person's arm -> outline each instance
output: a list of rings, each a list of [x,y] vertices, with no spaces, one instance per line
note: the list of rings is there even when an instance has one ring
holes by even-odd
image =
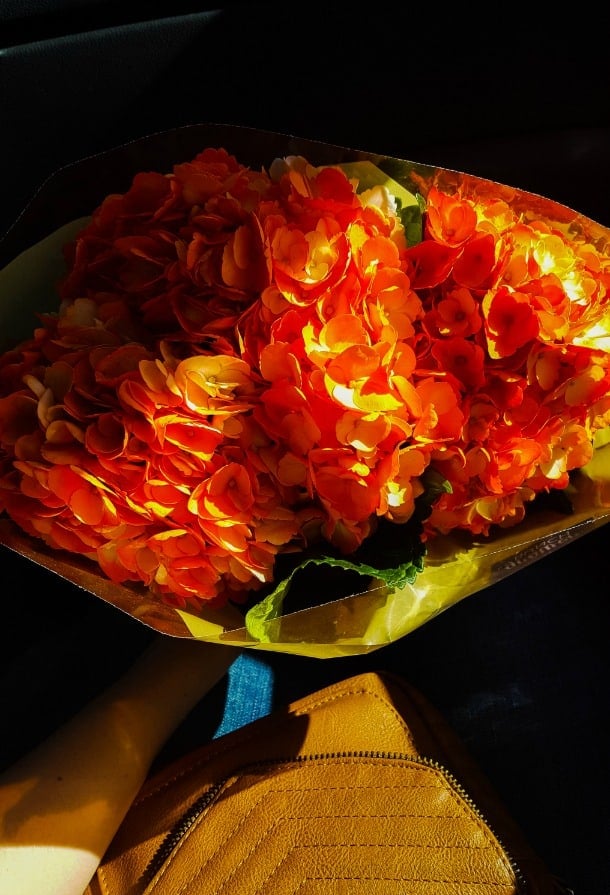
[[[158,751],[196,703],[221,679],[238,653],[232,648],[160,636],[121,678],[26,756],[0,775],[0,892],[6,895],[82,895],[101,859],[144,780]]]

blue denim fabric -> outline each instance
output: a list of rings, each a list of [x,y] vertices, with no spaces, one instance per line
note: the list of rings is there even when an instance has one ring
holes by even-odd
[[[228,689],[226,695],[223,716],[214,736],[220,736],[268,714],[274,707],[274,670],[270,663],[256,653],[246,651],[237,657],[228,671]]]

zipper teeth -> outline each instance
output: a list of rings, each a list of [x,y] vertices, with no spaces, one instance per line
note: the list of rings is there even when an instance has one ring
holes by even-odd
[[[416,755],[409,755],[402,753],[367,750],[365,751],[344,751],[293,756],[253,762],[245,767],[250,768],[264,767],[270,764],[295,763],[304,763],[327,760],[358,758],[368,758],[412,762],[417,762],[441,772],[473,812],[487,827],[495,837],[506,856],[515,875],[519,892],[526,893],[528,886],[527,881],[517,862],[488,820],[456,777],[442,764],[432,759]],[[225,784],[228,777],[213,786],[195,801],[169,832],[159,846],[140,878],[140,884],[144,887],[149,884],[179,843],[199,817],[214,800]],[[566,895],[573,895],[570,889],[562,888]]]
[[[181,817],[161,842],[152,858],[140,877],[140,883],[143,888],[148,885],[169,857],[180,841],[184,837],[200,815],[204,812],[207,806],[213,802],[225,783],[225,779],[213,786],[197,799]]]

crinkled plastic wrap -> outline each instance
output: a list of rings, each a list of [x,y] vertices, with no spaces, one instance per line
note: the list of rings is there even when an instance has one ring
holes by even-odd
[[[164,604],[143,587],[118,585],[108,580],[90,562],[54,551],[21,533],[9,519],[0,519],[0,543],[98,597],[153,629],[165,634],[242,647],[326,658],[367,653],[404,636],[469,595],[487,587],[610,521],[610,444],[600,441],[591,462],[575,476],[566,493],[573,510],[568,514],[542,509],[527,516],[524,522],[488,538],[476,539],[462,531],[438,537],[429,543],[424,569],[413,583],[397,590],[374,580],[366,590],[336,599],[330,591],[318,605],[268,621],[260,641],[250,637],[239,609],[203,610],[199,616]],[[470,195],[490,190],[514,206],[535,210],[542,219],[559,222],[584,233],[600,252],[610,252],[610,231],[573,210],[539,196],[463,173],[275,133],[223,125],[205,124],[159,133],[63,169],[49,179],[0,246],[0,258],[5,267],[0,272],[0,350],[31,334],[37,312],[57,309],[54,285],[63,270],[62,248],[86,222],[86,215],[110,193],[126,189],[138,170],[170,170],[174,163],[187,160],[208,146],[223,147],[251,167],[268,166],[276,156],[303,155],[314,165],[371,161],[410,192],[421,191],[422,182],[433,183],[450,192],[457,184]]]

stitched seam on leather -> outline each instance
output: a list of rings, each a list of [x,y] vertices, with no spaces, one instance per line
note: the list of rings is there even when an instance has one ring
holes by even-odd
[[[97,875],[99,880],[100,888],[105,895],[111,895],[111,887],[109,881],[107,877],[107,873],[103,865],[99,867]]]
[[[302,880],[297,889],[292,890],[296,894],[305,885],[312,881],[337,881],[337,880],[354,882],[355,880],[364,881],[383,879],[384,881],[429,883],[440,884],[438,883],[456,882],[473,886],[478,886],[493,887],[507,892],[507,882],[492,882],[472,880],[451,880],[436,878],[432,878],[393,876],[389,876],[381,878],[360,876],[356,877],[344,876],[334,876],[332,877],[320,876],[318,877],[307,877]],[[514,887],[511,887],[511,893],[516,893]]]
[[[317,843],[310,845],[303,845],[297,844],[290,847],[266,878],[252,895],[258,895],[262,892],[269,891],[268,886],[275,875],[285,863],[294,851],[298,851],[302,849],[332,848],[343,849],[347,848],[372,849],[378,850],[389,849],[413,848],[419,850],[437,851],[444,850],[457,851],[474,850],[485,851],[491,849],[492,845],[478,846],[459,846],[427,845],[409,842],[393,843],[353,843],[349,842],[337,843]],[[462,878],[458,880],[454,878],[432,879],[418,876],[390,877],[385,876],[367,877],[334,877],[312,877],[315,879],[397,879],[407,882],[457,882],[471,884],[476,881]],[[484,883],[490,885],[505,886],[507,881]],[[297,890],[311,877],[307,877],[299,885]]]
[[[295,845],[291,847],[252,895],[259,895],[263,892],[269,891],[268,886],[277,872],[288,859],[293,851],[297,851],[301,849],[326,847],[343,849],[348,848],[371,848],[377,850],[389,848],[396,849],[411,847],[433,851],[449,848],[445,846],[432,846],[407,843],[385,844],[372,843],[368,844],[342,843],[317,843],[313,845]],[[309,880],[367,880],[391,880],[409,882],[457,883],[461,884],[493,886],[505,888],[508,881],[480,881],[462,877],[457,880],[453,874],[450,878],[433,878],[417,876],[333,876],[305,877],[294,891],[298,892]],[[493,847],[489,845],[483,846],[450,846],[449,850],[471,850],[475,849],[483,851]]]
[[[134,807],[141,805],[148,799],[162,792],[188,774],[193,772],[202,765],[226,753],[232,749],[246,744],[258,735],[258,731],[244,731],[244,737],[236,742],[208,752],[203,756],[187,766],[170,778],[161,782],[151,790],[140,794],[133,803]],[[304,716],[313,709],[320,708],[346,697],[364,695],[372,696],[388,708],[402,730],[408,733],[409,727],[402,716],[388,699],[365,687],[360,687],[329,694],[326,698],[311,702],[287,716],[286,723],[292,718]]]
[[[278,793],[301,792],[305,791],[303,787],[278,787],[266,790],[242,817],[237,825],[233,830],[229,839],[235,837],[246,823],[249,817],[258,807],[261,801],[270,793]],[[170,856],[150,890],[152,893],[179,854],[181,849],[192,835],[209,812],[205,811],[195,822]],[[217,795],[217,800],[226,792],[237,785],[240,779],[239,777],[232,777]],[[188,879],[174,895],[179,895],[204,871],[201,867],[193,876]],[[212,861],[221,850],[226,846],[226,842],[221,842],[207,860]],[[234,869],[230,876],[232,876],[258,845],[258,841]],[[308,792],[323,791],[329,791],[331,786],[307,787]],[[422,769],[436,776],[439,774],[435,770],[424,766]],[[355,789],[351,784],[346,786],[331,788],[338,790]],[[379,764],[379,760],[367,760],[360,762],[366,764]],[[299,765],[288,762],[285,766],[299,767]],[[375,788],[368,785],[358,789],[370,789]],[[388,786],[384,789],[396,789]],[[314,763],[320,765],[322,760]],[[421,784],[417,788],[424,789]],[[227,881],[231,877],[227,877],[223,884]],[[428,788],[442,788],[431,786]],[[264,835],[269,835],[267,830]],[[276,822],[269,829],[274,827]]]
[[[492,850],[501,860],[503,866],[514,885],[514,872],[501,846],[488,828],[456,792],[449,786],[438,787],[451,795],[453,802],[459,813],[447,814],[404,814],[395,816],[404,818],[453,819],[457,820],[464,819],[470,823],[474,822],[483,835],[485,845],[474,845],[470,844],[449,846],[443,845],[438,846],[405,842],[396,844],[388,843],[380,844],[376,843],[367,845],[363,843],[323,843],[317,842],[312,845],[294,845],[282,858],[253,895],[258,895],[266,889],[275,874],[288,858],[291,851],[301,849],[326,847],[351,848],[395,848],[412,847],[420,850],[425,849],[434,850],[445,849],[466,851],[470,852]],[[432,879],[417,877],[379,877],[379,879],[396,879],[414,882],[456,882],[474,884],[480,883],[467,879],[454,880],[440,879]],[[395,815],[343,815],[349,817],[386,817]],[[312,818],[321,819],[338,817],[342,815],[311,815]],[[506,887],[506,881],[495,883],[489,883],[489,885]],[[419,785],[406,788],[414,789],[435,788]],[[363,879],[363,877],[340,877],[340,879]],[[283,819],[294,819],[295,816],[284,815]],[[442,779],[447,783],[446,779],[442,773],[438,772]],[[360,787],[359,788],[378,789],[381,787]],[[308,877],[298,887],[297,891],[304,885]],[[324,787],[324,791],[329,791],[331,787]],[[244,863],[252,852],[239,864]],[[269,830],[273,830],[274,823]],[[318,879],[327,879],[325,876]]]
[[[458,809],[458,813],[454,815],[442,815],[442,817],[454,817],[458,819],[466,814],[479,828],[484,837],[499,854],[510,874],[513,874],[512,868],[494,836],[485,824],[459,796],[438,769],[419,764],[418,770],[427,772],[436,777],[440,776],[446,785],[442,786],[427,786],[420,784],[408,788],[417,789],[441,789],[449,794]],[[239,823],[233,830],[229,839],[235,837],[252,813],[269,793],[309,792],[354,789],[391,789],[395,790],[396,786],[378,787],[368,786],[356,787],[348,785],[340,787],[321,786],[317,787],[279,787],[265,791],[242,818]],[[149,891],[154,892],[182,848],[208,813],[206,812],[196,821],[168,859]],[[268,835],[282,819],[278,819],[259,836],[258,840],[224,880],[216,892],[220,892],[240,868],[256,850],[261,841]],[[173,895],[181,895],[204,871],[205,867],[200,867]],[[396,767],[396,762],[380,759],[361,759],[358,764],[383,764]],[[214,852],[206,861],[212,861],[226,845],[226,841],[219,844]],[[225,792],[235,786],[241,778],[233,778],[220,792]],[[299,767],[294,763],[286,762],[285,766]],[[407,762],[401,762],[401,766],[408,766]],[[322,760],[311,764],[323,764]],[[348,758],[340,763],[348,763]],[[428,815],[435,818],[441,815]],[[412,815],[421,817],[426,815]]]

